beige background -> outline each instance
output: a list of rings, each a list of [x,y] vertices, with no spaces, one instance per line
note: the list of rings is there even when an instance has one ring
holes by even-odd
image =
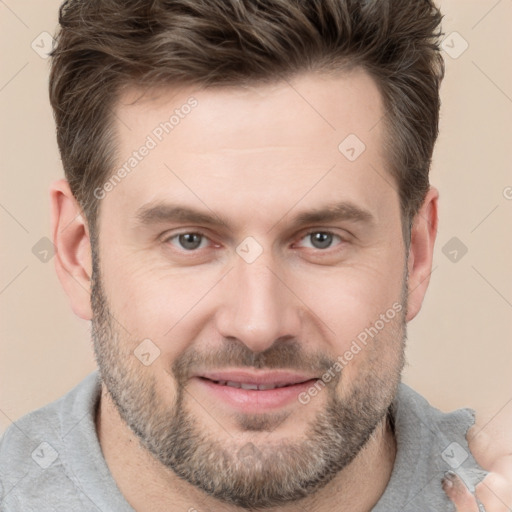
[[[442,0],[440,4],[445,14],[444,28],[451,57],[446,55],[447,74],[442,91],[443,100],[441,130],[432,173],[432,183],[441,190],[440,225],[430,289],[420,316],[410,324],[406,381],[444,411],[471,405],[491,427],[512,425],[512,182],[511,163],[512,75],[509,58],[512,47],[512,0]],[[89,339],[89,325],[74,316],[55,274],[52,259],[45,264],[32,253],[33,245],[50,234],[48,186],[63,175],[54,134],[54,126],[47,93],[48,61],[40,57],[31,44],[43,46],[41,32],[55,33],[59,0],[8,0],[0,2],[0,32],[3,64],[0,71],[1,147],[2,184],[0,190],[0,220],[2,232],[0,280],[1,334],[0,357],[0,432],[22,415],[64,394],[95,367]],[[441,250],[455,236],[469,251],[454,264]],[[469,45],[465,52],[453,59],[463,48],[463,41],[450,33],[457,31]]]

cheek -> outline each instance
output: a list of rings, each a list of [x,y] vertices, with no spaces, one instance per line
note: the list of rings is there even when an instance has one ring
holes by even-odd
[[[340,363],[343,377],[338,386],[339,392],[348,392],[352,385],[365,379],[370,374],[386,375],[395,371],[400,366],[400,361],[402,333],[401,329],[403,268],[395,263],[399,261],[397,256],[369,264],[329,271],[324,275],[318,274],[302,281],[301,294],[315,315],[310,316],[314,320],[316,314],[322,321],[316,321],[317,328],[323,331],[323,349]],[[381,263],[384,261],[394,261],[394,265]]]
[[[343,354],[349,347],[352,341],[367,329],[380,320],[381,315],[394,316],[401,301],[402,291],[403,271],[398,265],[390,266],[383,268],[369,267],[347,268],[335,270],[331,269],[328,273],[313,275],[309,274],[308,278],[299,280],[301,284],[297,286],[300,296],[312,311],[325,324],[330,336],[333,340],[331,350],[335,350],[337,355]]]
[[[206,321],[202,298],[205,297],[219,279],[215,270],[207,272],[174,272],[168,268],[163,269],[158,264],[144,263],[118,259],[114,264],[114,260],[106,261],[102,268],[104,284],[112,313],[122,327],[120,333],[136,345],[146,338],[152,340],[159,348],[163,356],[173,357],[183,351],[195,337]]]

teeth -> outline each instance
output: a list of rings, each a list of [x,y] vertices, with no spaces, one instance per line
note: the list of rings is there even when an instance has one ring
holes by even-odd
[[[258,390],[258,385],[254,384],[249,384],[241,383],[240,387],[243,389],[250,390]]]
[[[253,390],[269,390],[277,388],[286,387],[287,385],[283,385],[279,386],[270,384],[259,384],[243,383],[231,381],[214,381],[218,384],[236,388],[238,389]]]
[[[266,390],[278,388],[282,387],[286,387],[285,386],[281,386],[271,385],[272,384],[267,385],[261,384],[263,385],[259,385],[258,388],[260,390]]]

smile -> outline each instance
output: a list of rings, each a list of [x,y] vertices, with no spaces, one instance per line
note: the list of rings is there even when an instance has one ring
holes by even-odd
[[[298,404],[297,397],[315,383],[318,378],[287,371],[278,371],[253,373],[241,370],[235,370],[213,373],[204,373],[195,376],[190,380],[199,388],[201,395],[205,396],[207,401],[222,405],[238,412],[251,413],[261,413],[284,408],[293,404]]]
[[[279,385],[275,384],[260,384],[240,382],[230,381],[211,381],[219,385],[227,386],[240,389],[249,390],[257,390],[261,391],[268,390],[292,386],[295,384],[283,384]]]

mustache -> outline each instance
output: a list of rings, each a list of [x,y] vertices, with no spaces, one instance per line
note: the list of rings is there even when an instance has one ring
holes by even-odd
[[[204,371],[213,371],[225,368],[281,369],[308,372],[320,376],[331,368],[337,360],[319,352],[309,353],[304,352],[304,343],[299,343],[294,337],[278,338],[269,348],[262,352],[254,353],[246,345],[234,338],[226,338],[223,345],[218,349],[205,352],[199,352],[194,345],[185,350],[174,362],[172,366],[172,372],[179,383],[185,383],[191,375]]]

